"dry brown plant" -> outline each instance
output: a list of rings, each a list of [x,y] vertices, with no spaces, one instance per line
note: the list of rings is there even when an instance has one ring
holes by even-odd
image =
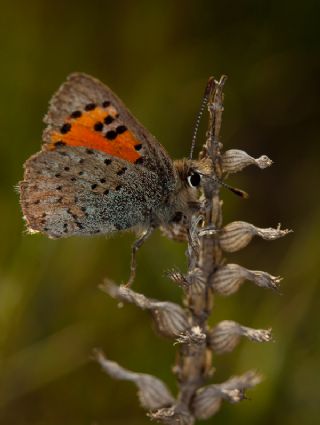
[[[139,399],[151,419],[161,423],[191,425],[198,419],[208,419],[218,411],[223,400],[233,403],[237,403],[245,398],[245,391],[262,381],[260,374],[251,370],[239,376],[234,376],[222,383],[210,383],[213,375],[212,354],[222,354],[233,350],[242,336],[256,342],[267,342],[272,339],[271,330],[249,328],[233,321],[225,320],[210,328],[208,323],[213,307],[213,298],[216,293],[227,296],[236,292],[244,281],[250,281],[261,287],[277,290],[281,279],[266,272],[249,270],[237,264],[227,263],[223,253],[234,252],[246,247],[255,235],[267,240],[272,240],[285,236],[289,231],[279,227],[262,229],[242,221],[235,221],[223,226],[222,219],[222,202],[220,197],[221,181],[231,173],[235,173],[252,164],[262,169],[271,166],[272,162],[265,154],[256,160],[244,151],[233,149],[224,152],[220,137],[223,109],[223,90],[227,76],[222,76],[218,81],[211,77],[206,88],[209,123],[205,142],[199,156],[208,160],[213,171],[213,179],[204,179],[201,199],[202,207],[200,212],[194,215],[188,227],[184,229],[178,228],[165,232],[167,236],[174,238],[185,236],[188,242],[187,253],[188,271],[184,274],[174,269],[168,272],[169,277],[182,288],[183,296],[183,306],[167,301],[152,300],[125,286],[119,286],[108,280],[100,287],[108,294],[121,302],[132,303],[142,309],[150,312],[160,334],[174,340],[178,350],[177,360],[173,370],[177,380],[179,390],[177,396],[173,396],[165,384],[159,379],[151,375],[129,371],[106,358],[101,350],[95,350],[95,357],[107,374],[116,379],[133,381],[139,389]],[[243,191],[234,190],[243,195]]]

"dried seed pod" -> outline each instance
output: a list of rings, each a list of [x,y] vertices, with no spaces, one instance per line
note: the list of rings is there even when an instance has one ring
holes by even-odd
[[[235,264],[227,264],[227,265],[220,267],[213,275],[210,283],[215,291],[223,295],[230,295],[237,291],[241,285],[245,280],[251,281],[261,287],[277,290],[279,282],[281,281],[281,277],[276,277],[271,275],[266,272],[260,271],[255,271],[249,270],[239,265]]]
[[[244,168],[252,164],[257,166],[261,169],[267,168],[267,167],[271,166],[273,162],[266,155],[262,155],[262,156],[256,159],[247,154],[245,151],[234,149],[232,149],[225,152],[222,157],[222,168],[224,173],[235,173],[240,171]]]
[[[184,332],[189,328],[188,320],[185,312],[179,305],[169,302],[154,302],[151,311],[153,317],[159,331],[162,335],[169,337],[175,337],[180,335]]]
[[[239,323],[232,321],[226,320],[221,322],[210,331],[208,337],[209,345],[216,354],[222,354],[227,352],[231,352],[236,346],[239,342],[241,336],[247,337],[249,339],[253,341],[260,342],[267,342],[271,341],[271,329],[264,330],[262,329],[254,329],[240,325]]]
[[[208,306],[212,299],[212,290],[207,291],[206,282],[206,278],[203,272],[200,268],[196,267],[189,271],[188,276],[187,274],[187,279],[190,283],[189,287],[186,291],[186,296],[184,300],[185,303],[188,307],[189,311],[191,311],[195,314],[201,314],[203,307],[204,294],[206,294],[206,301]]]
[[[178,336],[187,330],[189,327],[187,316],[184,310],[177,304],[170,302],[163,302],[150,299],[141,294],[135,292],[129,288],[121,285],[120,287],[109,281],[106,281],[101,287],[102,290],[118,300],[134,304],[144,310],[149,310],[160,333],[165,336],[172,337]]]
[[[282,231],[280,223],[276,229],[272,228],[259,228],[249,223],[241,221],[236,221],[226,225],[221,231],[219,235],[219,239],[220,245],[223,250],[227,252],[235,252],[247,246],[254,236],[256,235],[266,240],[274,240],[278,238],[283,237],[292,231],[286,229]]]
[[[141,404],[145,409],[154,410],[174,405],[175,400],[165,384],[160,380],[152,375],[137,373],[124,369],[115,362],[108,360],[100,350],[96,350],[94,353],[94,357],[108,375],[117,380],[126,380],[135,383],[139,390],[138,394]]]
[[[197,267],[196,267],[190,271],[189,272],[186,278],[189,283],[189,294],[191,293],[194,295],[198,295],[202,294],[205,287],[206,281],[206,279],[201,269]]]
[[[261,382],[261,376],[254,371],[250,371],[241,376],[236,376],[221,384],[214,384],[199,389],[196,394],[192,405],[194,414],[197,419],[207,419],[215,414],[219,410],[222,400],[226,400],[231,403],[237,403],[245,398],[244,394],[245,390],[254,386]]]

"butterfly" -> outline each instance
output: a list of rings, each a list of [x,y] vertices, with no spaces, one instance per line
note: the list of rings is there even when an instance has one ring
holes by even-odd
[[[105,85],[91,76],[81,73],[74,73],[69,76],[50,101],[49,110],[44,119],[46,126],[43,135],[43,143],[41,151],[30,157],[24,164],[24,179],[19,185],[21,205],[25,221],[30,232],[39,232],[53,238],[107,234],[131,229],[139,235],[132,248],[131,270],[128,284],[133,283],[136,267],[136,252],[154,229],[160,226],[173,236],[173,226],[180,223],[187,225],[192,215],[199,209],[198,192],[203,176],[211,173],[208,161],[185,159],[173,161],[155,137],[135,119],[120,99]]]

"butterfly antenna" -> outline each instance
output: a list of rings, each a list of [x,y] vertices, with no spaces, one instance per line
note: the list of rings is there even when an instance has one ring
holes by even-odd
[[[192,158],[196,144],[196,142],[198,131],[200,124],[201,118],[208,103],[208,100],[211,92],[214,85],[214,77],[210,77],[208,80],[202,100],[195,124],[194,129],[191,146],[190,154],[189,159],[193,159]]]
[[[238,196],[239,196],[245,199],[248,199],[249,197],[248,193],[242,190],[231,186],[225,183],[220,180],[217,180],[218,183],[222,186],[226,188]]]
[[[221,186],[229,190],[238,196],[239,196],[245,199],[248,199],[249,197],[248,193],[242,190],[229,185],[218,178],[216,177],[210,176],[204,175],[206,174],[198,173],[201,174],[203,176],[212,180],[219,184]]]

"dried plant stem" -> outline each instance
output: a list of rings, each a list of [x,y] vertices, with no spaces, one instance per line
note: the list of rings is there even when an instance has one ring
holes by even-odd
[[[213,302],[213,295],[210,280],[222,259],[222,252],[216,238],[211,236],[203,236],[200,240],[199,251],[195,257],[193,248],[189,246],[188,253],[189,275],[193,273],[194,267],[198,269],[198,274],[201,278],[200,290],[195,290],[192,285],[187,291],[186,303],[190,314],[191,327],[199,326],[201,333],[205,335],[208,331],[207,319],[211,313]],[[212,351],[207,347],[205,340],[201,345],[185,344],[180,347],[178,361],[175,369],[180,385],[179,401],[187,407],[196,390],[202,386],[211,375],[212,363]],[[219,82],[212,79],[208,80],[209,100],[208,104],[209,118],[209,124],[205,146],[200,154],[201,158],[209,158],[212,162],[212,168],[218,178],[222,178],[220,133],[223,109],[223,89],[226,77],[222,76]],[[219,194],[220,186],[215,184],[205,186],[205,201],[203,225],[208,228],[213,226],[217,229],[221,228],[222,214]]]
[[[233,377],[221,384],[206,385],[212,375],[212,353],[221,354],[234,350],[241,336],[257,342],[266,342],[272,339],[270,329],[253,329],[230,320],[224,320],[210,329],[208,323],[208,319],[212,311],[214,293],[229,295],[237,291],[246,279],[261,287],[277,289],[280,278],[261,271],[250,270],[236,264],[225,264],[223,252],[234,252],[246,247],[255,235],[267,240],[273,240],[286,235],[290,231],[277,228],[259,228],[243,221],[235,221],[222,227],[222,203],[220,199],[220,185],[217,179],[222,181],[224,175],[240,171],[247,166],[253,164],[262,169],[273,163],[265,154],[257,159],[240,150],[234,149],[222,153],[222,145],[220,141],[223,107],[223,90],[227,76],[222,76],[219,81],[209,78],[205,95],[208,99],[209,124],[206,136],[206,141],[198,158],[206,161],[215,178],[204,179],[201,211],[194,216],[185,232],[188,238],[187,254],[188,268],[186,275],[174,270],[167,275],[182,287],[184,294],[184,308],[171,302],[152,300],[124,286],[118,286],[107,280],[102,287],[104,291],[118,300],[134,304],[140,308],[149,311],[160,333],[175,340],[179,347],[176,363],[173,369],[179,385],[179,391],[176,398],[172,396],[169,390],[161,380],[150,375],[128,371],[107,358],[99,350],[95,354],[96,359],[107,373],[114,378],[129,380],[135,383],[139,390],[139,396],[142,406],[148,410],[151,419],[166,424],[192,425],[198,419],[207,419],[218,411],[223,399],[235,404],[244,398],[244,391],[260,382],[261,378],[256,372],[250,371],[240,376]]]

